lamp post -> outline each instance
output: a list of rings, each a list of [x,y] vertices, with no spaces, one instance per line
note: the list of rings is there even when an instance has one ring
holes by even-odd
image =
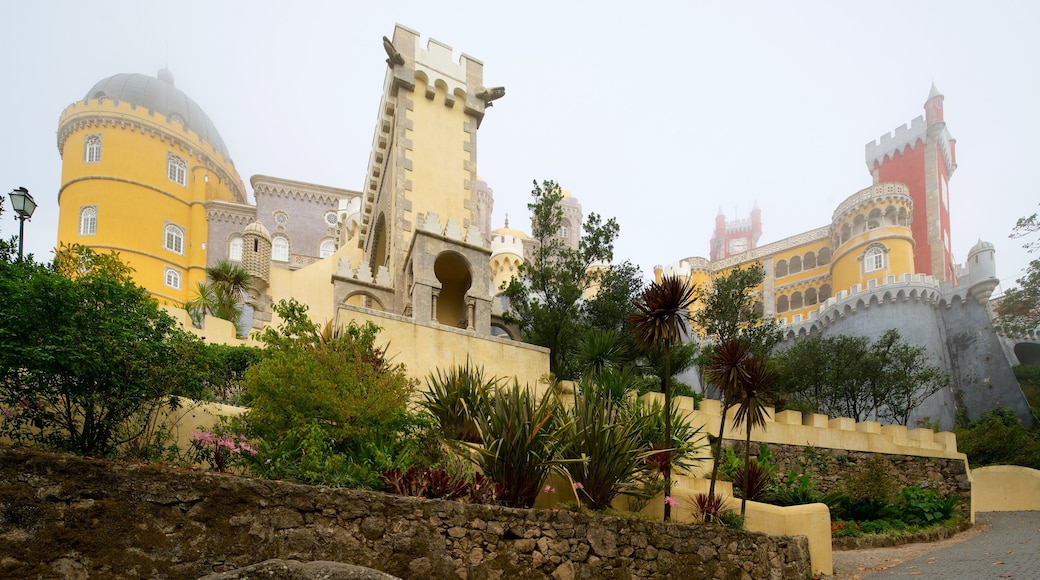
[[[18,187],[9,193],[13,209],[16,213],[16,219],[20,220],[18,257],[20,261],[23,257],[24,237],[24,222],[31,217],[37,206],[27,189],[23,187]]]

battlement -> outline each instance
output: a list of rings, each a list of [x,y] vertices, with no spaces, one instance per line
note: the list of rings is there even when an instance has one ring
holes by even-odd
[[[405,58],[406,65],[410,65],[416,73],[424,76],[431,85],[439,82],[443,83],[447,94],[452,95],[459,91],[471,95],[483,88],[483,62],[464,53],[455,61],[452,47],[433,38],[429,38],[425,49],[420,46],[420,33],[398,24],[394,30],[393,43]]]
[[[891,158],[896,151],[902,151],[908,146],[913,147],[917,141],[925,139],[927,132],[924,116],[918,116],[908,124],[898,127],[892,132],[882,136],[877,140],[867,143],[865,147],[865,160],[869,170],[872,171],[875,166],[883,163],[886,158]]]
[[[957,451],[956,436],[950,432],[936,432],[923,428],[911,429],[901,425],[883,425],[874,421],[857,422],[850,418],[833,418],[820,414],[804,414],[793,410],[777,412],[767,406],[765,427],[754,427],[750,435],[753,442],[803,446],[851,451],[962,459],[964,455]],[[690,419],[691,425],[701,426],[703,432],[716,436],[722,416],[722,406],[720,400],[702,399],[697,410],[693,410],[693,399],[689,397],[675,397],[676,406]],[[745,428],[742,423],[729,423],[725,433],[732,438],[743,438]],[[663,403],[663,395],[659,393],[648,393],[641,398],[647,401],[657,399]],[[736,414],[736,408],[726,412],[729,419]]]
[[[483,248],[485,247],[483,237],[476,225],[470,225],[464,233],[458,222],[453,219],[448,219],[442,229],[439,215],[433,211],[425,214],[419,214],[416,218],[416,230],[431,233],[448,239]]]
[[[518,256],[524,256],[523,245],[523,238],[517,236],[502,234],[497,234],[492,237],[490,246],[492,258],[500,254],[514,254]]]
[[[751,229],[753,225],[751,218],[745,218],[741,219],[727,220],[725,223],[725,228],[726,232],[736,232],[747,231]]]
[[[700,257],[690,257],[665,266],[656,266],[655,269],[661,268],[663,276],[677,276],[680,278],[688,278],[692,272],[697,271],[708,273],[712,272],[710,260]]]
[[[894,198],[898,198],[912,207],[912,200],[910,196],[909,189],[905,184],[893,182],[883,182],[865,188],[845,199],[835,210],[832,215],[832,225],[837,226],[845,216],[866,204]]]

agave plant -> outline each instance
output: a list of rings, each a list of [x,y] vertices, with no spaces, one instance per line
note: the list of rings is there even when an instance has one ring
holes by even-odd
[[[663,385],[665,413],[665,444],[668,449],[672,448],[670,368],[670,349],[688,333],[687,326],[691,316],[690,309],[694,301],[694,287],[676,276],[665,276],[658,282],[653,283],[643,291],[639,299],[632,302],[638,312],[629,317],[637,345],[647,350],[662,348],[665,352],[665,368]],[[671,516],[671,506],[668,500],[671,496],[671,465],[667,462],[664,467],[665,491],[664,521],[669,521]]]

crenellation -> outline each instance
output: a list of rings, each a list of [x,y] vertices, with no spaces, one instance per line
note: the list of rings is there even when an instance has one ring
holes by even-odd
[[[872,170],[875,165],[883,163],[886,157],[890,158],[898,151],[902,151],[908,146],[913,148],[918,141],[926,138],[927,129],[924,117],[919,115],[909,123],[898,127],[893,131],[880,137],[879,139],[866,144],[866,162],[868,170]]]

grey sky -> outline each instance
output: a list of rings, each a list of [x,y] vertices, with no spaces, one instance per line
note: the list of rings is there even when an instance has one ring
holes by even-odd
[[[165,64],[174,74],[177,86],[199,103],[217,125],[245,182],[257,173],[357,190],[364,177],[385,67],[380,37],[391,35],[396,21],[451,46],[485,62],[485,84],[506,86],[508,94],[487,113],[479,133],[479,171],[495,193],[495,228],[509,215],[511,226],[527,229],[531,180],[554,179],[580,199],[586,212],[618,217],[622,229],[615,257],[634,261],[649,277],[653,266],[707,253],[714,217],[720,206],[729,218],[745,217],[756,200],[763,212],[763,244],[828,224],[838,202],[872,183],[864,161],[864,144],[921,114],[932,81],[945,95],[945,118],[957,143],[958,169],[950,181],[953,251],[959,262],[979,238],[995,243],[1003,290],[1012,285],[1030,258],[1008,234],[1018,217],[1035,212],[1039,198],[1031,173],[1040,154],[1039,66],[1040,4],[1029,2],[874,2],[551,2],[446,4],[433,2],[163,2],[5,2],[0,7],[5,42],[0,61],[4,87],[0,94],[0,189],[27,186],[41,205],[26,231],[26,250],[48,259],[56,238],[60,162],[55,135],[60,112],[102,78],[125,71],[153,75]],[[0,224],[4,238],[18,232],[9,210]]]

